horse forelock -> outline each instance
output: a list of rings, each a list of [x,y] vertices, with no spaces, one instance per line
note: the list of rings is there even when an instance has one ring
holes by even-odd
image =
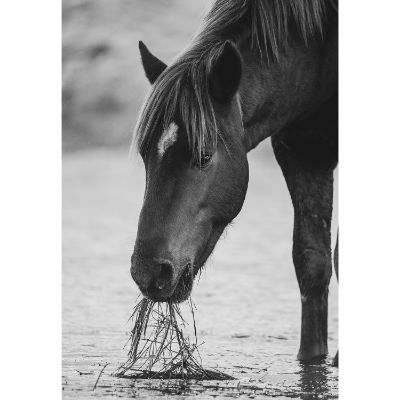
[[[193,159],[197,159],[206,148],[211,149],[215,148],[219,134],[211,98],[208,92],[208,72],[211,67],[210,59],[202,58],[188,62],[188,58],[182,58],[168,67],[155,83],[146,101],[136,126],[137,144],[140,153],[145,156],[159,141],[161,135],[173,124],[177,123],[184,128],[179,130],[179,134],[186,134],[189,147]]]
[[[216,0],[211,9],[205,18],[203,26],[188,49],[181,54],[157,79],[142,109],[135,129],[138,149],[143,156],[147,155],[153,146],[157,146],[158,140],[171,124],[178,120],[184,129],[179,129],[179,134],[185,133],[193,159],[197,159],[205,149],[214,149],[220,136],[212,101],[209,91],[208,77],[212,68],[222,51],[227,39],[237,43],[243,35],[249,34],[253,50],[268,61],[279,61],[279,54],[287,45],[291,30],[289,24],[297,26],[298,37],[307,43],[311,37],[318,35],[322,38],[328,5],[337,12],[337,0]]]

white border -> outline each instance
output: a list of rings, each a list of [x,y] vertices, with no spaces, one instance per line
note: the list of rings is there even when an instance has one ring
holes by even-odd
[[[398,380],[399,345],[397,341],[400,337],[399,310],[400,274],[399,249],[400,171],[399,78],[400,74],[399,51],[399,3],[394,1],[341,1],[340,6],[340,165],[339,198],[340,254],[340,290],[339,299],[340,399],[391,399],[397,397],[396,385]]]
[[[61,186],[61,128],[61,53],[61,3],[53,0],[35,2],[24,1],[2,3],[0,28],[1,52],[0,94],[2,99],[0,160],[1,204],[1,280],[0,299],[2,318],[0,375],[3,381],[2,398],[30,398],[53,399],[61,396]],[[340,254],[340,399],[396,398],[397,392],[400,329],[399,324],[399,234],[400,174],[399,71],[399,6],[396,1],[341,1],[340,10],[340,182],[339,186]]]
[[[29,1],[3,2],[1,6],[0,39],[1,43],[0,80],[1,111],[0,122],[1,141],[0,146],[1,220],[1,276],[0,281],[1,327],[0,374],[2,383],[1,394],[2,399],[55,399],[61,397],[61,25],[61,1],[48,0],[40,2]]]

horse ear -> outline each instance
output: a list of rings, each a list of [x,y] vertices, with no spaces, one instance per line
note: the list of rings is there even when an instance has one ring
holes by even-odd
[[[210,90],[213,97],[219,102],[224,104],[230,102],[233,97],[236,93],[239,87],[242,73],[241,57],[237,49],[230,41],[226,41],[221,54],[216,61],[212,68],[210,75]]]
[[[168,66],[160,60],[151,53],[143,42],[139,40],[139,48],[141,56],[143,66],[146,76],[152,85],[159,76]]]

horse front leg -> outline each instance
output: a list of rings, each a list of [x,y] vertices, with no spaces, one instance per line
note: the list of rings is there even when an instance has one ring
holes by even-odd
[[[324,161],[314,160],[304,153],[304,147],[293,146],[283,135],[271,138],[276,158],[283,172],[291,197],[294,208],[293,250],[292,255],[301,296],[302,311],[301,326],[301,341],[298,359],[304,361],[323,356],[328,355],[327,340],[328,290],[332,273],[331,250],[331,225],[333,194],[333,165]]]
[[[328,354],[327,341],[328,291],[332,271],[331,254],[331,237],[330,233],[332,204],[332,184],[331,175],[321,171],[310,173],[301,169],[296,171],[296,179],[291,182],[291,193],[295,192],[293,203],[295,212],[293,243],[293,260],[301,294],[302,312],[301,341],[298,357],[301,360],[307,360]]]

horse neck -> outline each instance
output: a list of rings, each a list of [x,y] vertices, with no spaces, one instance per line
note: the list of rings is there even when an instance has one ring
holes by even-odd
[[[331,98],[337,91],[337,29],[323,43],[315,41],[306,45],[298,43],[292,46],[277,60],[271,61],[261,60],[259,55],[250,50],[248,45],[239,47],[242,55],[243,63],[243,75],[239,93],[243,115],[243,124],[245,131],[247,152],[257,146],[260,142],[299,120],[313,114],[319,106]]]

